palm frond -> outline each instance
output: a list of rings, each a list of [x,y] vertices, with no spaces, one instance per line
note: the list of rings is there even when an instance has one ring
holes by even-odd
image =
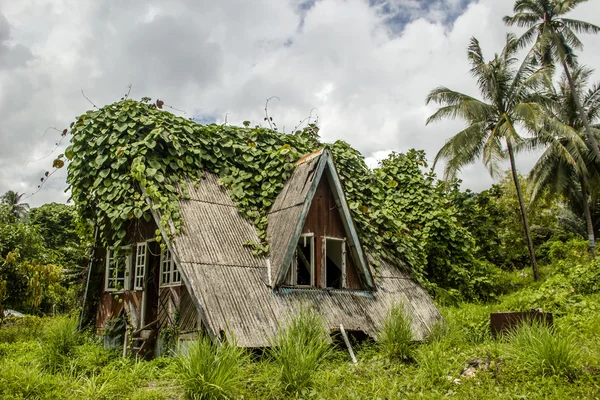
[[[454,178],[463,167],[473,162],[480,157],[483,145],[483,141],[486,135],[486,125],[483,121],[472,125],[459,132],[447,141],[437,154],[434,160],[434,169],[439,160],[444,160],[446,163],[444,174],[444,179],[448,180]]]
[[[590,23],[584,21],[565,18],[561,18],[561,22],[564,24],[566,28],[579,34],[583,33],[586,34],[596,34],[600,33],[600,27]]]

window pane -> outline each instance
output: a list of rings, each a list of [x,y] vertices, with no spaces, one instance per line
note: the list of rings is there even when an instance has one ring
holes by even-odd
[[[135,271],[134,290],[143,290],[144,279],[146,262],[146,243],[139,243],[136,248],[136,262]]]
[[[313,241],[313,237],[301,237],[297,246],[296,253],[295,252],[296,258],[295,262],[296,270],[296,285],[307,286],[312,285],[312,277],[314,261],[312,258],[313,250],[312,252]]]
[[[171,260],[172,278],[172,283],[179,283],[181,282],[181,278],[180,273],[176,265],[172,259]]]
[[[161,253],[161,285],[167,285],[171,283],[171,255],[168,248]]]

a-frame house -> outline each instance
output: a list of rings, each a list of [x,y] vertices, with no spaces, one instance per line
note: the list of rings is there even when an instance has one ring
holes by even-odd
[[[135,348],[153,349],[161,329],[177,326],[182,339],[193,339],[200,331],[215,338],[232,333],[241,347],[268,347],[281,322],[303,307],[312,307],[322,316],[328,328],[333,332],[343,325],[347,331],[363,332],[375,339],[392,304],[402,301],[412,317],[414,340],[423,340],[441,317],[432,300],[423,288],[411,279],[400,261],[391,263],[363,250],[330,151],[324,149],[301,158],[269,212],[267,234],[270,246],[268,256],[255,256],[247,243],[260,241],[256,229],[240,215],[227,190],[220,184],[216,175],[205,172],[201,182],[187,182],[188,197],[180,201],[184,224],[182,233],[169,240],[163,232],[167,250],[162,250],[153,240],[157,222],[131,230],[129,255],[116,261],[107,250],[98,252],[97,276],[105,277],[97,305],[97,327],[101,330],[113,318],[124,315],[133,327]],[[124,273],[115,273],[119,264]],[[115,275],[121,280],[117,286],[114,281]]]

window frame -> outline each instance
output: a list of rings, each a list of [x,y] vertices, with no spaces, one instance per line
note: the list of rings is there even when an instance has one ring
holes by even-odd
[[[347,275],[346,271],[347,267],[346,263],[347,251],[346,247],[347,238],[339,238],[335,237],[323,236],[322,239],[322,247],[321,270],[321,278],[322,286],[327,289],[340,290],[336,288],[327,286],[327,268],[326,264],[327,247],[327,240],[341,242],[342,259],[341,280],[341,289],[348,289],[347,280]]]
[[[182,286],[181,272],[177,264],[174,259],[173,255],[168,248],[161,250],[160,261],[160,274],[159,287],[167,287]],[[164,281],[164,277],[167,273],[169,277],[169,282],[165,283]],[[165,263],[168,263],[169,269],[166,273],[164,269]],[[176,275],[178,278],[176,281],[174,278]],[[166,257],[168,253],[169,257]],[[166,261],[165,258],[169,258]]]
[[[126,251],[126,254],[117,258],[113,257],[115,252],[113,248],[107,248],[106,258],[105,265],[105,291],[118,293],[123,292],[130,290],[131,267],[132,260],[131,251],[131,246],[123,246],[119,249]],[[120,259],[124,259],[125,265],[123,280],[123,287],[119,289],[119,288],[109,286],[109,282],[114,280],[116,285],[121,279],[117,278],[111,278],[110,275],[111,270],[110,263],[112,259],[117,261]],[[118,263],[117,266],[118,269]]]
[[[148,264],[148,256],[149,252],[148,245],[148,241],[136,243],[136,248],[134,257],[135,261],[133,268],[133,290],[140,291],[145,290],[146,279],[146,275]],[[142,246],[144,249],[143,260],[143,264],[139,264],[140,258],[139,250]],[[138,286],[138,279],[142,281]],[[141,277],[139,273],[139,272],[141,272]]]
[[[310,238],[310,260],[311,266],[310,271],[310,285],[301,285],[297,284],[297,247],[294,251],[294,256],[291,263],[290,284],[292,286],[300,288],[315,288],[316,286],[316,242],[314,233],[310,232],[308,233],[304,233],[300,235],[298,243],[302,240],[306,241],[307,238]]]

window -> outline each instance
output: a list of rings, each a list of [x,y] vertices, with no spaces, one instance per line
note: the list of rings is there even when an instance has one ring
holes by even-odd
[[[333,288],[340,289],[346,287],[346,252],[345,239],[337,238],[329,238],[323,237],[323,244],[325,247],[325,258],[323,262],[325,270],[325,286],[328,288]]]
[[[129,289],[130,264],[131,258],[128,253],[122,254],[129,249],[124,248],[120,254],[115,254],[114,250],[111,249],[107,250],[106,265],[106,291],[120,291]]]
[[[290,284],[296,286],[315,286],[315,263],[314,238],[313,234],[303,234],[298,241],[291,268]]]
[[[144,290],[144,281],[146,268],[147,252],[147,245],[144,241],[143,243],[138,243],[136,247],[135,266],[134,290]]]
[[[181,282],[181,276],[176,264],[173,259],[172,255],[168,249],[166,249],[161,252],[161,286],[166,286],[179,285]]]

